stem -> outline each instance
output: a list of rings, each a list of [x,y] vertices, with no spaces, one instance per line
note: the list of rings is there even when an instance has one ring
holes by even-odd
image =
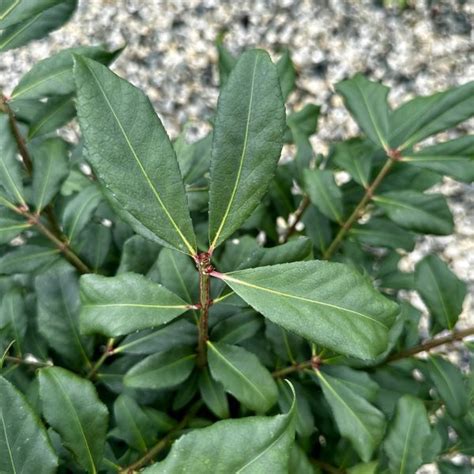
[[[334,239],[323,255],[323,259],[329,260],[338,248],[341,242],[356,220],[357,220],[367,204],[372,198],[375,191],[391,169],[395,162],[400,159],[399,153],[395,150],[393,151],[389,151],[387,160],[382,168],[374,180],[366,190],[363,197],[352,213],[342,226]]]
[[[312,361],[313,360],[308,360],[303,362],[294,364],[285,368],[277,370],[273,372],[272,373],[272,377],[275,378],[282,378],[290,374],[308,369],[312,367],[313,366]]]
[[[429,351],[434,348],[442,345],[451,343],[456,341],[460,341],[469,336],[474,335],[474,327],[471,327],[464,330],[454,331],[450,334],[446,336],[434,339],[431,339],[422,344],[418,345],[406,350],[396,353],[390,356],[384,363],[389,362],[396,361],[405,358],[410,357],[416,354]]]
[[[150,462],[164,449],[170,444],[176,433],[184,429],[197,412],[202,405],[202,401],[198,401],[193,405],[189,411],[176,426],[153,447],[140,459],[119,471],[120,474],[131,474]]]
[[[283,236],[280,243],[286,243],[291,235],[293,235],[296,230],[296,228],[302,217],[304,213],[310,204],[310,198],[305,194],[299,204],[298,208],[296,210],[293,214],[294,218],[294,221]]]
[[[210,275],[213,271],[213,267],[210,263],[210,252],[205,252],[197,255],[195,258],[196,265],[199,273],[199,304],[200,312],[198,324],[198,344],[197,365],[201,368],[205,367],[207,363],[207,352],[208,330],[208,319],[209,307],[211,306],[210,289]]]
[[[310,459],[310,462],[318,467],[324,472],[326,472],[332,474],[344,474],[347,472],[343,469],[340,469],[335,467],[330,464],[320,460],[316,459]]]
[[[108,341],[104,351],[100,358],[97,361],[92,367],[88,373],[86,377],[87,379],[91,379],[94,377],[98,370],[104,363],[107,359],[109,357],[114,354],[113,346],[115,342],[115,338],[110,338]]]
[[[46,362],[40,361],[34,358],[24,358],[6,355],[3,358],[4,361],[7,361],[12,363],[17,364],[25,365],[38,368],[51,367],[54,365],[50,362]]]

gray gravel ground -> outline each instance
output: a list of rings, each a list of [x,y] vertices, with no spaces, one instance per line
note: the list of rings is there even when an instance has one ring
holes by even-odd
[[[83,0],[71,22],[64,28],[31,45],[2,55],[0,66],[0,86],[7,94],[18,80],[35,62],[66,47],[101,43],[113,48],[127,44],[127,48],[113,67],[118,73],[146,91],[172,137],[176,136],[183,124],[190,121],[195,124],[195,135],[202,135],[208,128],[206,120],[210,118],[218,97],[215,39],[221,29],[226,29],[225,45],[234,53],[253,46],[266,48],[276,55],[280,47],[289,47],[298,70],[298,90],[291,96],[291,106],[297,109],[307,102],[315,102],[323,106],[319,132],[312,141],[316,152],[327,152],[328,142],[356,134],[357,127],[342,106],[341,99],[333,93],[333,84],[357,72],[362,72],[392,87],[390,103],[396,105],[418,94],[427,94],[474,79],[472,36],[474,3],[460,0],[412,1],[411,8],[401,12],[376,6],[374,0],[354,1],[330,0],[244,0],[240,1],[196,0]],[[456,273],[474,288],[474,186],[447,180],[440,188],[448,197],[457,222],[454,236],[423,239],[405,263],[410,267],[427,253],[434,250],[450,263]],[[463,325],[474,322],[472,291],[461,321]],[[472,120],[458,128],[457,133],[473,132],[474,124]]]

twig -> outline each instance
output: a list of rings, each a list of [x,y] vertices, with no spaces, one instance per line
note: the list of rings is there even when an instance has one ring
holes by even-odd
[[[6,355],[2,359],[11,363],[25,365],[38,368],[50,367],[54,364],[51,362],[44,362],[37,359],[33,356],[28,356],[28,355],[24,358]]]
[[[282,237],[281,243],[286,243],[291,235],[293,235],[296,230],[296,228],[302,217],[304,213],[310,204],[310,198],[305,194],[299,204],[298,208],[296,210],[293,214],[293,222]]]
[[[86,377],[88,378],[86,379],[92,379],[95,375],[99,369],[104,363],[107,359],[109,357],[114,354],[114,350],[113,347],[115,342],[115,338],[110,338],[107,343],[104,351],[100,358],[97,361],[92,367],[88,373]]]
[[[175,427],[154,446],[142,457],[140,459],[119,471],[120,474],[132,474],[145,465],[149,463],[164,449],[171,443],[177,432],[178,432],[185,428],[198,411],[203,402],[199,400],[192,406],[188,412]]]
[[[286,376],[295,372],[299,372],[309,368],[313,368],[318,369],[321,364],[321,360],[320,356],[315,355],[309,360],[300,363],[296,363],[290,366],[272,372],[272,376],[275,378],[282,378]]]
[[[207,352],[208,330],[208,318],[209,308],[212,304],[210,296],[210,287],[211,283],[210,274],[214,269],[210,263],[210,252],[204,252],[194,257],[199,274],[199,304],[200,312],[198,326],[198,344],[197,365],[201,368],[207,364]]]

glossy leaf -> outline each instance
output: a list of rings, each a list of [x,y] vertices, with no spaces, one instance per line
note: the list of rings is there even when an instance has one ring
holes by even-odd
[[[420,233],[439,235],[447,235],[453,233],[453,218],[445,199],[441,194],[424,194],[409,190],[387,192],[373,197],[374,202],[385,211],[389,218],[401,226],[410,230]]]
[[[430,427],[427,416],[426,410],[422,401],[410,395],[403,395],[398,402],[395,417],[389,429],[384,445],[384,449],[388,457],[391,472],[396,472],[402,474],[412,474],[419,468],[422,463],[422,455],[423,447],[430,435]]]
[[[343,222],[343,213],[342,192],[336,184],[334,178],[333,172],[329,170],[305,170],[304,175],[304,179],[306,190],[312,203],[328,218],[339,223]]]
[[[335,87],[336,91],[344,97],[345,104],[361,128],[372,142],[379,145],[385,149],[389,148],[388,142],[389,130],[389,117],[390,111],[387,102],[388,88],[378,83],[369,81],[359,73],[351,79],[338,83]]]
[[[45,428],[27,401],[24,395],[8,381],[0,376],[0,472],[9,473],[36,474],[51,474],[56,472],[58,464],[57,456],[52,447]]]
[[[58,193],[63,182],[68,175],[69,171],[69,160],[67,143],[61,139],[57,138],[52,138],[44,141],[35,147],[34,155],[33,198],[36,211],[40,212],[54,197]]]
[[[173,147],[149,100],[141,91],[117,76],[99,63],[83,57],[77,57],[75,71],[78,101],[77,105],[79,120],[88,150],[88,158],[100,180],[104,182],[121,206],[145,227],[172,247],[192,255],[196,253],[195,236],[187,205],[184,187]]]
[[[79,335],[79,313],[80,307],[78,278],[74,269],[70,265],[62,264],[55,266],[46,272],[38,276],[35,281],[35,287],[37,295],[37,305],[39,329],[40,334],[44,336],[50,346],[70,364],[74,367],[79,367],[90,364],[89,359],[91,344],[91,339],[87,340]]]
[[[354,270],[342,264],[317,261],[310,261],[263,267],[233,272],[229,274],[218,275],[240,296],[253,307],[273,322],[311,341],[330,348],[338,352],[366,359],[374,358],[386,348],[388,341],[388,332],[398,311],[397,305],[377,293],[369,282]]]
[[[99,400],[96,390],[90,381],[83,379],[64,369],[57,367],[42,369],[39,374],[40,392],[44,416],[49,425],[60,434],[65,445],[74,455],[75,459],[81,467],[90,473],[98,473],[104,449],[108,419],[108,411],[105,405]]]
[[[241,56],[219,98],[214,134],[211,161],[211,176],[209,202],[209,236],[212,248],[216,247],[237,230],[256,208],[264,195],[273,176],[281,151],[285,112],[277,72],[267,53],[259,50],[254,50],[245,53]]]
[[[115,277],[106,277],[98,275],[84,275],[80,281],[82,306],[80,318],[81,332],[90,334],[96,332],[112,337],[127,334],[137,330],[158,326],[167,323],[187,310],[189,306],[182,299],[161,285],[152,282],[141,275],[130,273],[126,273]]]
[[[466,414],[469,408],[469,395],[465,385],[463,376],[459,369],[448,361],[441,357],[433,355],[428,360],[429,375],[433,382],[439,395],[445,403],[447,409],[451,416],[456,417],[460,417]]]
[[[52,7],[41,11],[33,16],[21,22],[8,27],[0,33],[0,52],[20,47],[35,39],[41,38],[51,32],[60,27],[69,20],[77,6],[77,0],[62,0],[62,2],[52,6]]]
[[[199,375],[199,389],[203,400],[207,407],[219,418],[229,418],[229,409],[227,397],[223,385],[212,378],[207,367]]]
[[[467,288],[465,283],[457,278],[457,277],[444,262],[434,255],[429,255],[419,262],[416,267],[415,274],[415,287],[418,292],[427,306],[432,316],[438,325],[442,328],[452,329],[456,323],[461,312],[464,300],[467,293]]]
[[[466,84],[429,96],[416,98],[404,104],[393,112],[390,121],[392,130],[390,140],[391,145],[400,149],[406,149],[425,138],[436,133],[454,126],[472,116],[474,103],[474,80]]]
[[[242,348],[222,343],[214,343],[208,342],[208,351],[209,367],[213,378],[222,383],[226,391],[230,393],[236,398],[245,406],[254,411],[261,413],[265,412],[269,409],[276,403],[278,394],[277,387],[271,375],[254,354],[248,352]]]
[[[348,386],[344,380],[338,379],[318,371],[317,373],[324,395],[332,410],[338,428],[342,436],[348,438],[359,455],[364,462],[368,462],[372,457],[375,450],[382,441],[386,425],[384,415],[364,398]]]
[[[188,472],[195,474],[208,474],[210,465],[214,474],[271,472],[273,474],[288,474],[288,463],[294,437],[294,419],[296,408],[294,403],[288,414],[271,417],[250,417],[238,419],[220,421],[207,428],[192,431],[184,435],[174,443],[170,452],[163,462],[157,463],[146,469],[144,473],[148,474]]]
[[[124,382],[126,386],[137,388],[160,389],[174,387],[185,381],[194,369],[196,355],[193,349],[187,348],[174,348],[165,352],[161,352],[150,356],[141,361],[125,374]]]
[[[104,64],[109,64],[121,53],[122,49],[109,52],[100,47],[76,47],[63,50],[50,57],[38,62],[25,74],[12,92],[11,99],[14,105],[18,99],[35,99],[45,97],[71,94],[75,91],[75,87],[73,77],[73,55],[76,54],[87,57]]]

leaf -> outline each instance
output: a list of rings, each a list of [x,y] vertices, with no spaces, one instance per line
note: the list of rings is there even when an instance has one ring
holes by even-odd
[[[432,146],[424,148],[417,152],[405,153],[401,161],[417,167],[430,169],[441,174],[450,176],[458,180],[470,183],[474,180],[474,136],[471,135],[452,140]]]
[[[44,108],[34,115],[31,122],[28,133],[28,139],[31,140],[34,138],[50,133],[67,124],[71,120],[73,119],[76,113],[75,106],[71,95],[61,96],[49,99]]]
[[[344,97],[346,106],[361,128],[366,134],[371,141],[387,150],[389,149],[388,141],[389,133],[389,117],[390,111],[387,102],[388,88],[376,82],[370,81],[360,74],[356,74],[352,79],[340,82],[335,86],[335,90]]]
[[[384,443],[384,449],[389,459],[390,471],[402,474],[412,474],[419,468],[422,463],[422,455],[423,447],[430,434],[430,427],[427,416],[426,410],[422,401],[410,395],[404,395],[398,400],[395,418],[390,427]]]
[[[281,150],[285,116],[285,112],[276,69],[266,52],[259,50],[252,50],[243,54],[231,74],[228,82],[219,97],[211,157],[211,176],[209,200],[209,236],[212,250],[218,246],[237,230],[257,207],[266,191],[275,171]]]
[[[15,203],[26,205],[24,196],[21,172],[20,168],[21,166],[20,162],[17,158],[17,147],[16,142],[10,127],[9,118],[7,114],[0,113],[0,154],[2,158],[0,161],[0,191],[2,185],[8,197]]]
[[[34,2],[30,2],[18,0],[3,1],[0,10],[0,29],[4,29],[18,23],[31,17],[42,11],[51,7],[63,1],[64,0],[37,0]]]
[[[390,144],[402,150],[409,148],[416,143],[429,136],[452,127],[472,116],[474,104],[474,80],[463,85],[429,96],[416,98],[404,104],[394,111],[390,119],[391,129]]]
[[[464,300],[467,293],[467,288],[465,283],[457,278],[457,277],[444,262],[434,255],[429,255],[418,263],[415,270],[415,288],[422,298],[438,325],[444,328],[452,329],[456,323],[461,312]]]
[[[276,403],[278,395],[277,387],[271,375],[255,355],[237,346],[233,346],[223,343],[212,343],[208,341],[208,351],[209,367],[213,378],[223,384],[225,390],[236,398],[245,406],[250,409],[260,413],[266,412]]]
[[[311,170],[308,169],[304,171],[304,180],[305,186],[311,201],[323,214],[332,220],[341,223],[343,220],[343,213],[342,192],[336,184],[334,178],[334,173],[330,170],[319,170],[315,169]]]
[[[59,52],[50,57],[36,63],[22,78],[13,91],[11,97],[13,107],[19,99],[35,99],[52,96],[64,95],[68,95],[76,91],[73,78],[73,55],[76,54],[93,59],[104,64],[110,64],[120,54],[123,48],[109,52],[100,47],[91,47],[85,46],[66,49]]]
[[[194,430],[180,437],[173,445],[170,452],[164,461],[155,464],[143,471],[146,474],[189,472],[196,474],[208,474],[211,465],[213,474],[242,473],[257,473],[270,472],[274,474],[287,474],[290,452],[293,445],[294,435],[294,418],[296,411],[294,402],[288,414],[271,417],[249,417],[237,419],[220,421],[202,429]]]
[[[63,0],[62,2],[42,11],[31,17],[21,22],[8,27],[0,33],[0,52],[20,47],[35,39],[41,38],[60,27],[70,19],[77,6],[77,0]]]
[[[60,253],[59,249],[34,245],[22,245],[0,257],[0,274],[10,275],[22,273],[34,273],[40,270],[44,270],[58,259]]]
[[[322,373],[321,371],[317,371],[316,373],[320,382],[324,395],[332,410],[338,428],[342,436],[348,438],[360,457],[365,462],[370,461],[375,450],[382,441],[386,425],[384,415],[364,398],[347,386],[346,382]]]
[[[192,349],[188,348],[174,348],[164,352],[160,352],[146,358],[137,364],[128,371],[124,378],[124,385],[135,388],[144,388],[157,390],[161,389],[174,387],[185,381],[191,374],[195,366],[195,361],[196,355]]]
[[[21,356],[23,351],[23,344],[27,329],[27,317],[24,298],[20,289],[18,288],[13,288],[3,295],[0,308],[0,327],[3,328],[7,327],[9,333],[14,341],[14,346],[18,355]]]
[[[388,332],[398,311],[398,306],[378,293],[367,280],[350,267],[341,264],[318,261],[309,261],[263,267],[215,275],[222,279],[251,306],[270,320],[286,329],[310,340],[341,353],[355,356],[364,359],[372,359],[385,350],[388,343]]]
[[[22,232],[31,227],[31,225],[25,220],[5,209],[0,209],[0,244],[8,243],[10,241]]]
[[[66,142],[59,138],[51,138],[42,142],[34,148],[33,159],[34,170],[33,177],[33,201],[38,214],[54,197],[59,191],[63,182],[69,174],[69,164],[68,147]]]
[[[45,419],[54,430],[59,433],[65,445],[74,455],[81,467],[90,473],[97,473],[103,456],[108,420],[108,411],[105,405],[101,402],[93,385],[90,381],[81,378],[62,368],[54,367],[39,370],[40,395]]]
[[[315,248],[319,250],[322,254],[326,250],[332,241],[331,224],[328,218],[321,213],[312,203],[307,209],[303,215],[302,220],[305,226],[306,235],[310,238]]]
[[[195,236],[187,205],[184,187],[173,147],[148,98],[138,89],[121,79],[99,63],[83,57],[76,57],[75,76],[78,100],[77,106],[79,120],[88,150],[88,158],[100,180],[109,188],[117,202],[146,228],[173,248],[194,255],[196,251]]]
[[[87,340],[79,335],[79,313],[80,307],[78,278],[74,269],[70,265],[63,264],[55,266],[35,279],[35,288],[37,296],[37,305],[39,333],[44,336],[49,345],[73,367],[81,367],[85,364],[90,365],[89,357],[91,350],[91,339]]]
[[[433,355],[428,360],[429,375],[433,382],[439,395],[445,403],[447,409],[451,416],[457,418],[466,414],[469,408],[469,396],[464,381],[463,376],[459,369],[448,361],[441,357]]]
[[[216,46],[218,53],[218,61],[219,77],[219,81],[221,89],[227,83],[229,76],[237,61],[237,59],[224,47],[223,43],[223,39],[222,35],[219,35],[216,41]]]
[[[37,474],[51,474],[57,471],[58,460],[48,438],[47,432],[22,393],[4,378],[0,376],[0,472],[8,473]]]
[[[120,274],[130,272],[145,274],[149,271],[161,250],[161,246],[155,242],[144,238],[139,235],[134,235],[126,240],[123,246],[119,268],[117,270],[117,274]]]
[[[415,243],[415,236],[411,233],[401,228],[397,225],[386,219],[382,218],[372,218],[365,224],[353,226],[349,231],[350,235],[354,236],[361,243],[378,247],[384,247],[396,249],[399,248],[409,251],[413,250]]]
[[[98,275],[84,275],[81,279],[80,283],[82,306],[80,317],[81,332],[87,334],[98,332],[111,337],[127,334],[137,330],[158,326],[168,322],[185,312],[188,308],[188,304],[172,292],[140,275],[131,273],[125,273],[115,277],[106,277]]]
[[[250,309],[241,311],[219,322],[212,328],[211,339],[228,344],[237,344],[254,336],[262,326],[262,321],[255,311]]]
[[[387,216],[396,223],[403,227],[418,233],[440,235],[448,235],[452,233],[454,228],[453,219],[451,213],[444,197],[440,194],[425,194],[410,190],[396,191],[383,193],[373,197],[373,201],[386,212]]]
[[[210,375],[209,370],[206,368],[201,371],[199,375],[199,388],[202,399],[208,408],[219,418],[229,418],[229,409],[227,397],[225,393],[223,385],[219,382],[215,381]]]
[[[289,51],[285,50],[277,62],[276,65],[280,83],[283,99],[286,100],[295,87],[296,76],[296,72]]]

